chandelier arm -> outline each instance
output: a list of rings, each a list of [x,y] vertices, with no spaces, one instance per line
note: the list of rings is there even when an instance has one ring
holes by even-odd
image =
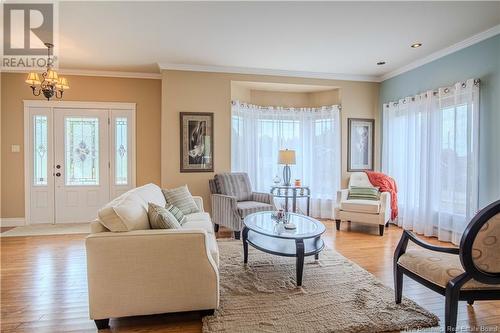
[[[39,88],[37,89],[39,90],[37,90],[35,86],[29,86],[32,88],[32,92],[34,96],[40,96],[42,90]],[[38,92],[37,94],[36,91],[38,91]]]

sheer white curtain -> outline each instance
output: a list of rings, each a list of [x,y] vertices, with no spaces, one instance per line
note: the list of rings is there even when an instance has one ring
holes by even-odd
[[[277,175],[282,178],[282,166],[278,165],[278,153],[280,149],[290,149],[296,151],[296,165],[292,166],[292,180],[301,179],[303,184],[310,186],[312,196],[311,207],[312,215],[318,217],[331,218],[336,191],[340,189],[341,167],[340,155],[340,127],[339,106],[333,106],[314,108],[278,108],[258,106],[232,101],[232,170],[247,172],[252,182],[253,187],[258,191],[268,192],[273,184],[273,178]]]
[[[427,236],[436,236],[441,240],[458,244],[466,225],[477,210],[478,194],[479,82],[471,79],[454,85],[386,104],[383,108],[383,145],[382,170],[397,180],[399,211],[398,225]]]

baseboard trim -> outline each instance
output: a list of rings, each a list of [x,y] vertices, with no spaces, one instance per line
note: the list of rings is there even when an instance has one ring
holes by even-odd
[[[24,226],[25,224],[25,219],[21,217],[22,218],[0,218],[0,227],[11,227]]]

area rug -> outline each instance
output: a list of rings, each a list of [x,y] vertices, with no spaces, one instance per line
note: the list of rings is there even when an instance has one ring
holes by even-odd
[[[90,233],[90,223],[71,223],[66,224],[42,224],[23,226],[18,227],[4,232],[0,234],[1,237],[8,237],[31,236],[56,235],[73,234],[81,234]]]
[[[307,257],[304,265],[303,286],[297,287],[295,281],[295,259],[270,255],[249,247],[249,258],[247,266],[243,264],[241,241],[219,241],[220,257],[220,306],[213,316],[203,317],[203,333],[224,332],[360,332],[372,332],[395,331],[438,326],[438,318],[409,299],[404,299],[401,304],[394,304],[394,291],[378,280],[371,274],[333,250],[325,249],[320,255],[319,261],[315,261],[313,257]]]

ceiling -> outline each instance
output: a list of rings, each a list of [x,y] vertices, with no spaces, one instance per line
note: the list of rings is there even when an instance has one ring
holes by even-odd
[[[140,72],[159,72],[158,64],[237,67],[242,68],[374,76],[380,76],[500,24],[500,2],[181,2],[59,2],[60,42],[60,68],[75,69]],[[411,44],[418,41],[424,44],[418,49],[409,48]],[[375,65],[380,60],[387,61],[385,66]]]

